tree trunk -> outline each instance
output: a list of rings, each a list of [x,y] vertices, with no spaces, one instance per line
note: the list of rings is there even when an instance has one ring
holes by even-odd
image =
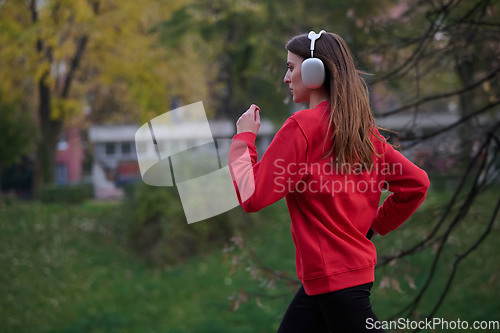
[[[33,192],[36,196],[37,191],[45,184],[53,183],[55,178],[55,162],[57,143],[63,127],[64,115],[57,119],[52,119],[51,114],[51,97],[53,92],[46,82],[50,72],[46,71],[38,83],[39,89],[39,109],[38,111],[41,130],[37,145],[33,186]],[[64,82],[60,97],[64,99],[69,98],[71,85],[76,71],[79,67],[84,51],[88,42],[88,35],[84,35],[78,39],[75,54],[70,63],[70,67]],[[37,50],[51,65],[53,59],[52,52],[52,48],[46,46],[42,39],[38,39],[36,45]],[[29,3],[29,8],[32,14],[32,19],[34,23],[39,22],[37,5],[37,1],[31,0]],[[98,15],[100,2],[96,0],[91,3],[95,15]]]
[[[55,170],[55,165],[56,147],[62,128],[62,120],[55,120],[51,119],[51,91],[46,82],[45,78],[48,74],[48,73],[39,80],[39,96],[40,100],[39,107],[40,135],[37,146],[35,165],[35,175],[33,183],[33,189],[35,194],[45,184],[49,184],[54,182]]]

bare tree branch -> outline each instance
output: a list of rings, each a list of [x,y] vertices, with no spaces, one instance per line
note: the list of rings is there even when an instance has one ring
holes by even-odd
[[[433,16],[438,15],[442,15],[442,21],[450,14],[451,10],[459,4],[461,0],[457,1],[451,0],[442,6],[438,11],[432,12],[428,12],[426,16],[430,22],[429,26],[422,36],[417,39],[419,42],[416,48],[408,58],[400,65],[388,73],[378,78],[373,79],[370,84],[374,85],[378,83],[399,77],[405,74],[411,69],[411,65],[415,63],[422,54],[424,54],[426,49],[433,38],[435,33],[441,28],[438,25],[438,20],[430,18]]]
[[[389,79],[393,79],[405,74],[410,66],[410,65],[414,63],[415,59],[417,59],[419,55],[423,53],[428,43],[428,36],[430,35],[434,28],[433,26],[430,26],[428,30],[425,33],[423,37],[421,37],[420,42],[417,47],[411,55],[399,66],[395,69],[384,75],[378,78],[373,79],[370,83],[372,85],[389,80]]]
[[[438,301],[435,305],[431,312],[428,314],[427,319],[429,319],[433,317],[441,305],[449,291],[452,283],[456,275],[457,269],[460,262],[464,259],[480,245],[484,241],[491,231],[494,223],[498,214],[500,207],[500,197],[497,202],[489,222],[485,230],[484,231],[471,247],[470,247],[463,253],[457,256],[456,260],[453,264],[452,270],[449,277],[445,287]],[[413,332],[419,332],[420,330],[419,328]]]
[[[85,50],[88,41],[89,35],[84,35],[78,39],[77,46],[75,53],[71,61],[71,65],[65,80],[64,83],[61,95],[61,97],[66,98],[69,96],[70,87],[72,82],[74,78],[74,75],[80,64],[81,59]],[[93,11],[94,15],[97,15],[99,10],[99,1],[93,1],[91,4]]]
[[[436,272],[437,266],[443,252],[444,246],[451,233],[456,227],[467,215],[470,208],[474,202],[478,194],[478,186],[481,175],[485,168],[486,162],[486,157],[481,162],[479,169],[476,173],[475,178],[466,199],[453,220],[448,227],[438,244],[438,249],[430,268],[426,282],[412,302],[411,302],[399,312],[390,318],[395,318],[399,317],[405,313],[409,316],[413,315],[423,296],[426,292],[432,281]],[[481,149],[484,155],[487,155],[489,150],[489,146],[492,140],[492,135],[490,134],[485,141],[486,144]]]
[[[70,87],[74,77],[74,75],[79,66],[82,57],[85,49],[88,42],[88,37],[89,36],[85,35],[78,40],[77,47],[75,54],[71,62],[70,68],[66,77],[62,90],[61,97],[66,98],[69,96]]]
[[[382,118],[403,112],[404,111],[429,102],[450,97],[457,96],[481,86],[485,82],[492,80],[497,77],[497,76],[500,71],[500,67],[497,67],[485,77],[461,89],[456,90],[444,93],[428,96],[411,103],[402,106],[396,109],[380,114],[375,115],[378,118]]]
[[[462,23],[466,24],[471,25],[483,26],[496,27],[500,28],[500,23],[495,22],[481,21],[463,21]]]
[[[455,122],[438,130],[434,132],[416,137],[401,137],[400,139],[403,141],[418,141],[419,143],[433,137],[437,136],[446,132],[452,129],[461,124],[466,122],[475,117],[491,109],[500,104],[500,99],[493,102],[470,114],[461,118]],[[417,142],[414,142],[404,147],[407,148],[415,146]]]
[[[475,13],[478,9],[482,9],[481,16],[484,15],[484,11],[487,7],[490,2],[490,0],[482,0],[478,2],[471,8],[471,9],[460,18],[457,21],[456,19],[456,23],[462,23]]]
[[[459,196],[463,189],[470,175],[480,156],[486,148],[487,141],[485,141],[471,160],[462,176],[460,183],[446,207],[438,222],[435,225],[432,231],[422,240],[413,246],[394,255],[386,256],[381,257],[377,264],[377,268],[382,267],[394,260],[399,259],[423,250],[428,247],[435,236],[448,217],[452,209],[455,205]]]

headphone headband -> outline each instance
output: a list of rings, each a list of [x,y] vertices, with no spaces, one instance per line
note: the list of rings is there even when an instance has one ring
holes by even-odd
[[[315,45],[315,41],[320,38],[323,33],[325,33],[325,30],[321,30],[317,35],[314,31],[310,31],[308,35],[308,37],[311,41],[310,48],[311,53],[311,57],[312,59],[313,55]]]

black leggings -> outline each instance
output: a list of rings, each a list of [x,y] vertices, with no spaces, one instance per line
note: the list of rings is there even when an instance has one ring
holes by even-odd
[[[372,323],[378,320],[372,309],[369,297],[371,288],[373,284],[373,282],[328,293],[310,296],[305,293],[303,286],[300,288],[290,304],[277,333],[290,333],[295,332],[299,333],[346,332],[352,333],[361,332],[385,332],[384,330],[368,329],[367,327],[373,327]]]

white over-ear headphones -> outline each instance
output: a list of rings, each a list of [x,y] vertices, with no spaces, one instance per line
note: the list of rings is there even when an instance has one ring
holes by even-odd
[[[313,31],[309,31],[308,37],[311,41],[310,48],[311,54],[311,58],[305,59],[302,63],[301,68],[301,72],[302,80],[307,88],[314,89],[320,88],[324,82],[325,76],[325,68],[323,62],[319,58],[315,58],[313,54],[314,51],[315,41],[326,31],[322,30],[317,34]]]

